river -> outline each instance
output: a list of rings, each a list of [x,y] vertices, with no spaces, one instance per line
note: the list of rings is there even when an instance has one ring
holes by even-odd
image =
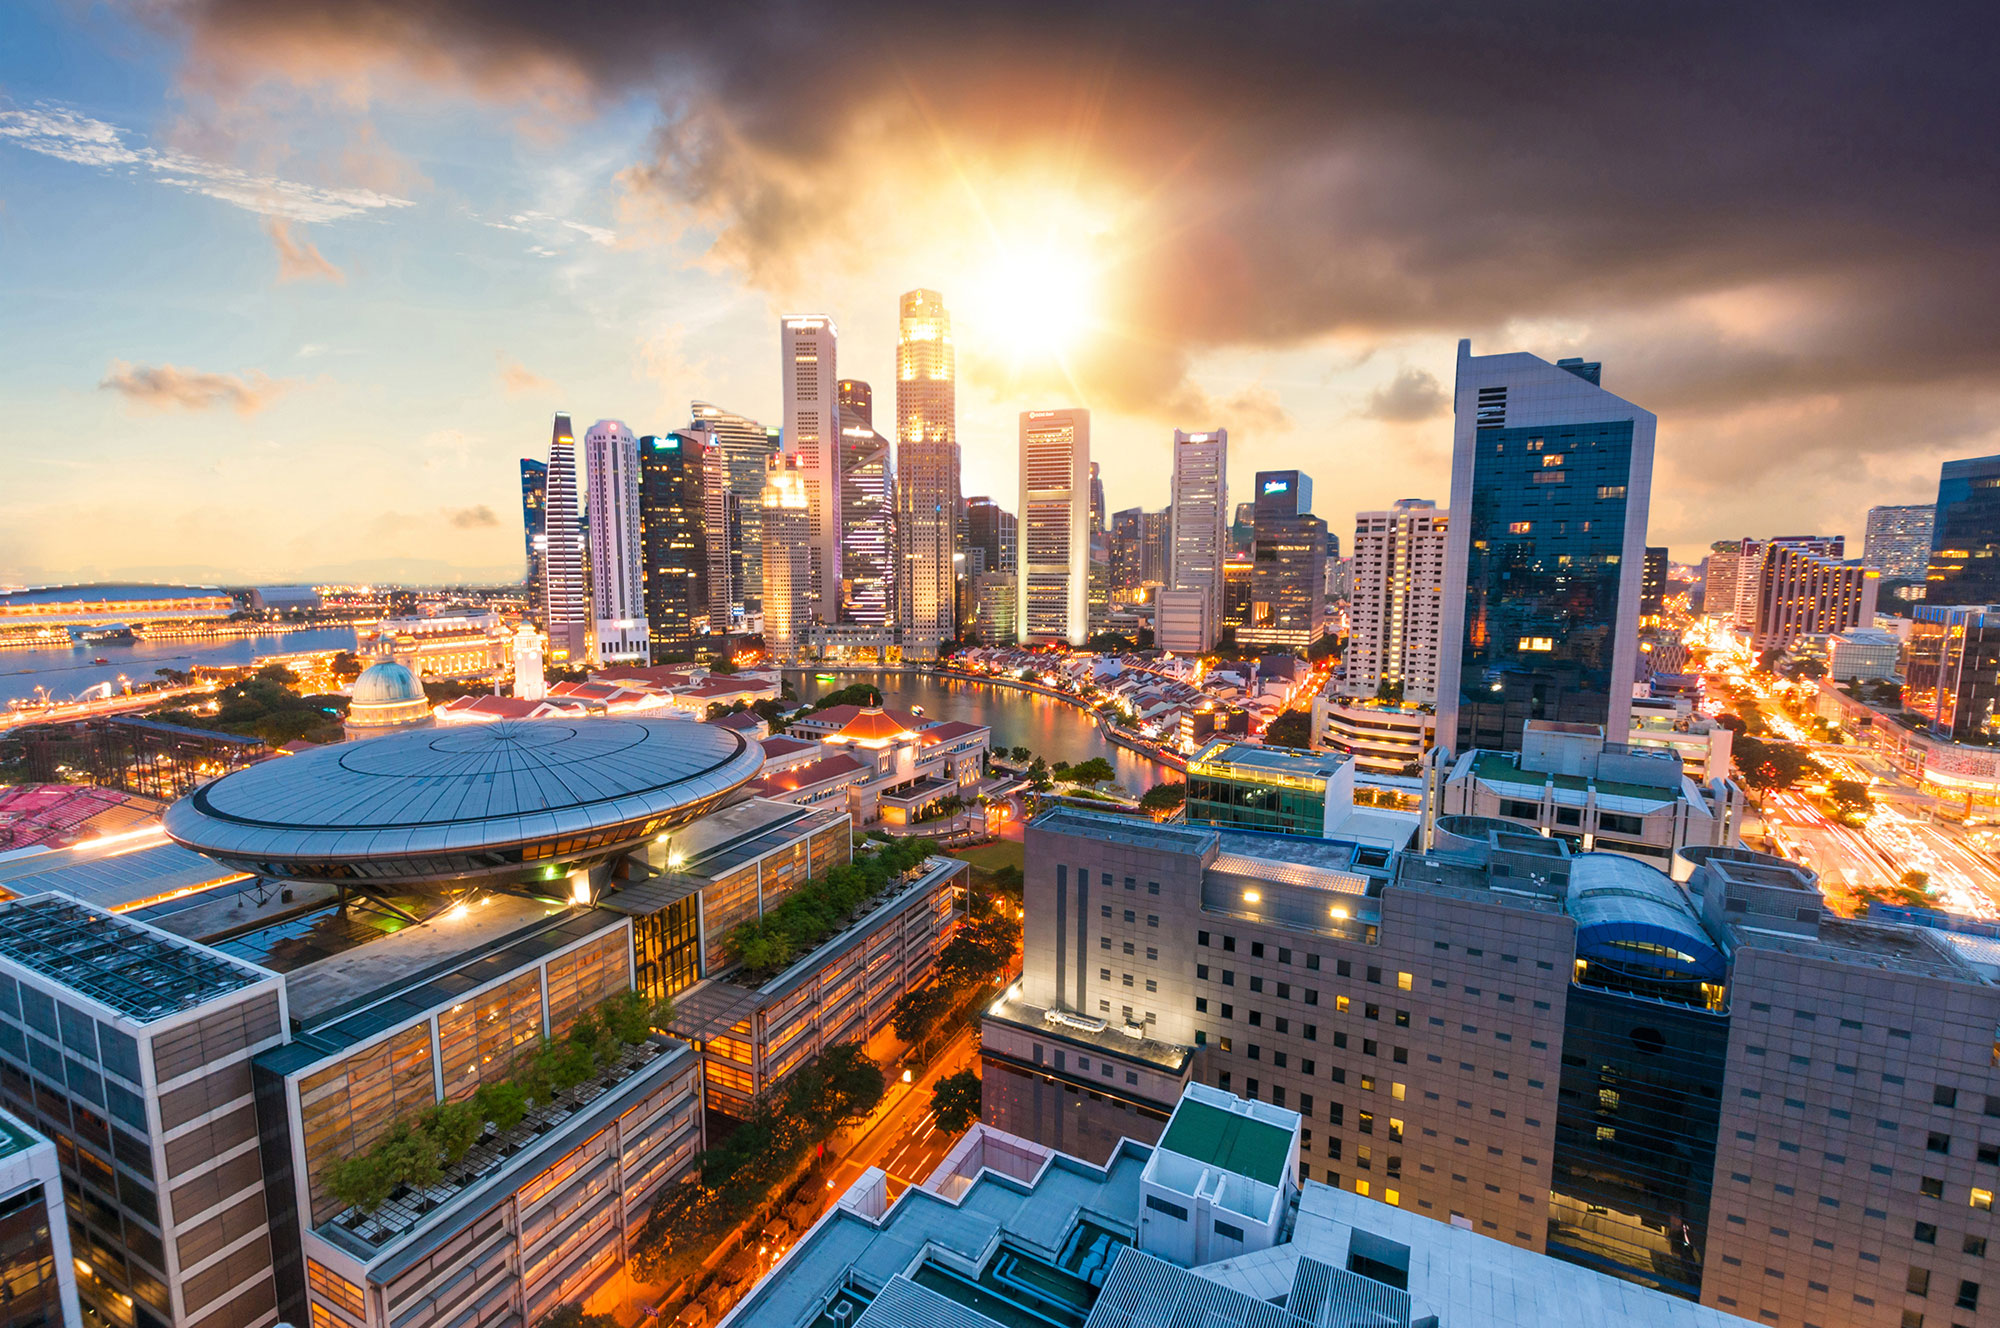
[[[251,663],[255,657],[312,651],[351,650],[356,647],[356,632],[350,625],[283,631],[211,641],[168,641],[122,645],[96,643],[68,648],[0,650],[0,707],[15,699],[35,699],[38,687],[55,700],[68,700],[98,683],[109,682],[116,691],[122,677],[136,683],[156,680],[156,668],[186,670],[197,664],[214,666]],[[108,661],[100,666],[92,661],[100,657]]]
[[[980,723],[992,728],[994,748],[1025,746],[1051,763],[1065,761],[1075,764],[1094,757],[1105,757],[1116,773],[1116,782],[1129,793],[1140,794],[1159,781],[1182,778],[1177,772],[1103,739],[1089,713],[1065,703],[1014,689],[923,674],[889,672],[839,673],[827,681],[816,680],[812,672],[786,674],[802,700],[809,700],[863,681],[881,689],[886,707],[906,710],[920,705],[927,716]]]

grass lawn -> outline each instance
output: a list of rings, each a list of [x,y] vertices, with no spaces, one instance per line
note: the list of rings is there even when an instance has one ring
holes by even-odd
[[[1010,866],[1024,870],[1025,860],[1024,843],[1016,841],[999,840],[994,843],[951,851],[950,855],[958,857],[988,872],[996,871],[1003,866]]]

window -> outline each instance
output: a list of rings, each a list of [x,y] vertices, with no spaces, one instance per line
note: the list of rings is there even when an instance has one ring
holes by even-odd
[[[1185,1208],[1149,1194],[1146,1200],[1147,1208],[1162,1213],[1178,1221],[1187,1221],[1189,1211]]]
[[[1963,1238],[1962,1247],[1965,1254],[1982,1258],[1986,1255],[1987,1239],[1981,1236],[1968,1235]]]
[[[1993,1193],[1989,1190],[1974,1187],[1970,1193],[1969,1205],[1976,1210],[1991,1212],[1993,1207]],[[1926,1185],[1931,1183],[1927,1180]]]
[[[1923,1177],[1920,1183],[1920,1192],[1923,1196],[1933,1198],[1943,1198],[1943,1183],[1941,1179],[1929,1177]],[[1979,1192],[1975,1191],[1975,1199]]]
[[[1398,975],[1397,984],[1400,989],[1407,991],[1412,989],[1413,985],[1413,977],[1411,973],[1399,971]]]
[[[1915,1223],[1913,1234],[1913,1239],[1919,1243],[1935,1245],[1939,1228],[1934,1224],[1920,1221]]]
[[[1217,1220],[1213,1223],[1215,1234],[1224,1238],[1240,1242],[1245,1241],[1245,1234],[1243,1229],[1232,1224]]]
[[[1956,1302],[1957,1309],[1974,1310],[1978,1307],[1979,1284],[1969,1281],[1961,1281]]]
[[[1928,1269],[1913,1266],[1908,1269],[1906,1284],[1906,1291],[1912,1295],[1923,1296],[1928,1294],[1930,1274]]]

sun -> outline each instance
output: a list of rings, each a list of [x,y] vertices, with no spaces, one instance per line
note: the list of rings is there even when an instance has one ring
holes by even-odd
[[[1003,249],[995,254],[978,285],[974,307],[968,310],[968,329],[1017,360],[1063,356],[1076,348],[1093,324],[1097,285],[1095,267],[1083,253],[1051,243]]]

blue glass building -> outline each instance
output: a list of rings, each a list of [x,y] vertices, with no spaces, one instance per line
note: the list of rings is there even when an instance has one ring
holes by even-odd
[[[1946,462],[1942,467],[1934,522],[1925,598],[1931,604],[1982,605],[2000,602],[2000,455]]]
[[[525,553],[525,575],[532,617],[540,619],[539,607],[545,593],[544,576],[544,563],[546,552],[546,507],[547,464],[533,459],[522,458],[520,464]]]
[[[1552,364],[1528,353],[1474,357],[1461,341],[1451,510],[1439,681],[1439,739],[1455,748],[1519,749],[1527,720],[1550,720],[1604,725],[1607,739],[1621,741],[1628,726],[1634,677],[1655,417],[1599,387],[1600,365],[1572,359]]]

